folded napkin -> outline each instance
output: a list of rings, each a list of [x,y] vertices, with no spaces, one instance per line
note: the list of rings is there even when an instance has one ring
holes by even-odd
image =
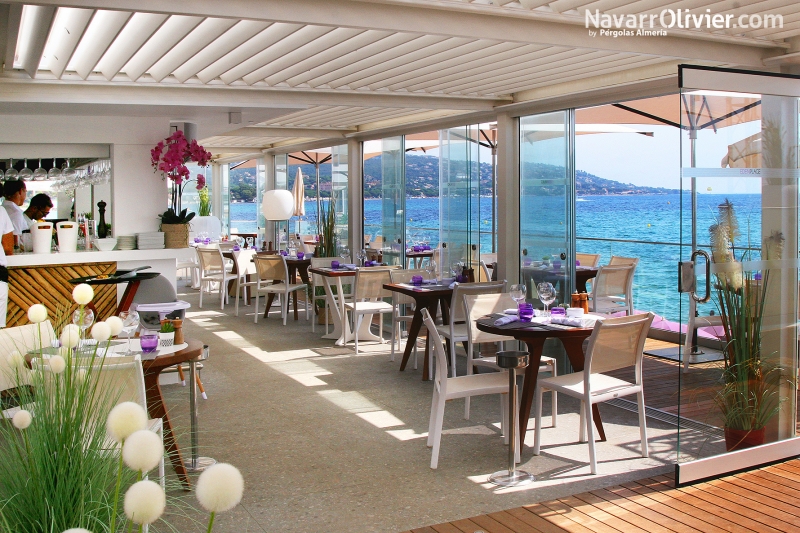
[[[494,326],[498,327],[519,321],[519,318],[516,316],[505,316],[494,321]]]
[[[340,264],[340,268],[342,268],[348,270],[353,270],[351,271],[357,270],[357,266],[354,264]]]
[[[558,324],[576,327],[584,327],[582,328],[594,327],[595,322],[598,320],[602,320],[602,317],[593,315],[585,315],[581,317],[573,317],[559,316],[551,317],[551,322],[554,324]]]
[[[503,314],[510,315],[517,315],[518,313],[518,309],[514,308],[510,308],[503,311]]]
[[[450,289],[454,289],[457,284],[457,282],[453,281],[455,282],[450,283],[448,287]]]
[[[425,285],[435,285],[439,282],[437,280],[433,279],[429,280],[423,280],[422,284],[423,283]]]
[[[448,286],[455,281],[455,278],[453,277],[442,278],[441,283],[442,285],[446,285]]]

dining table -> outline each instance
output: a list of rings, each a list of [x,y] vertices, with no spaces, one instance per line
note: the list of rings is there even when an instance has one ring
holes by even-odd
[[[348,283],[352,285],[355,281],[356,269],[345,268],[313,267],[307,270],[311,273],[323,277],[326,296],[327,307],[332,310],[331,315],[334,327],[331,333],[322,336],[326,339],[335,339],[335,345],[342,346],[355,338],[345,310],[345,298],[340,296],[344,294],[344,285]],[[365,319],[361,321],[361,325],[358,331],[359,340],[380,341],[381,337],[373,334],[370,329],[373,315],[365,315]]]
[[[408,331],[407,341],[401,364],[400,371],[404,371],[412,353],[423,324],[422,310],[427,309],[432,317],[436,317],[438,309],[441,306],[443,323],[449,323],[449,307],[454,289],[447,283],[426,284],[418,286],[404,283],[390,283],[382,285],[384,289],[411,297],[415,300],[414,312]],[[430,380],[430,371],[428,357],[424,357],[422,380]],[[430,336],[426,340],[426,355],[428,352]]]
[[[549,281],[555,285],[566,278],[567,273],[563,266],[559,268],[555,268],[551,265],[534,266],[528,265],[521,268],[523,280],[532,280],[534,286],[540,282]],[[587,292],[587,282],[598,275],[598,267],[584,266],[575,266],[575,287],[578,292]]]
[[[406,251],[406,261],[408,265],[408,268],[413,269],[421,268],[423,263],[424,259],[433,257],[433,250],[422,250],[418,251]]]
[[[555,324],[514,322],[500,326],[495,325],[495,321],[503,315],[490,315],[476,320],[476,327],[481,331],[492,334],[512,337],[526,344],[529,352],[529,364],[525,371],[519,410],[519,429],[520,441],[524,442],[532,407],[539,369],[545,341],[550,338],[558,338],[563,345],[572,367],[575,372],[582,372],[584,367],[583,343],[592,334],[593,328],[575,327]],[[594,404],[592,408],[594,422],[601,442],[606,440],[598,405]]]

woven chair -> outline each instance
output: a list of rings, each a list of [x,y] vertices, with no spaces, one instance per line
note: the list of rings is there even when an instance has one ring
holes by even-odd
[[[289,282],[288,268],[285,257],[281,255],[256,255],[254,259],[258,278],[255,287],[255,311],[254,322],[257,323],[259,314],[259,295],[277,294],[279,298],[283,323],[284,327],[286,325],[288,312],[290,293],[307,289],[307,285],[303,283],[294,284]],[[310,305],[306,305],[306,318],[310,321]]]

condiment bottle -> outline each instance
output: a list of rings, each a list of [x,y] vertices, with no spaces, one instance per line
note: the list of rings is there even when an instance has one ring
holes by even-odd
[[[576,290],[571,296],[571,307],[576,308],[581,307],[580,296],[579,294]]]
[[[580,307],[582,307],[585,313],[589,312],[588,298],[588,294],[585,292],[581,292],[579,296],[580,296]]]

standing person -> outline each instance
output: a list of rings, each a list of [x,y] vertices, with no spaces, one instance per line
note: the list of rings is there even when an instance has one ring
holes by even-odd
[[[13,226],[14,244],[17,247],[23,230],[29,229],[29,225],[26,221],[21,207],[24,203],[27,192],[25,182],[21,180],[15,180],[11,181],[6,181],[3,186],[3,194],[5,198],[3,206]]]
[[[14,248],[14,227],[8,215],[4,209],[0,209],[0,236],[2,234],[0,252],[0,328],[6,327],[7,306],[9,289],[8,284],[7,256],[13,254]]]
[[[44,219],[48,216],[50,211],[54,207],[50,197],[44,193],[39,193],[32,197],[29,206],[23,213],[24,217],[29,229],[33,222]]]

